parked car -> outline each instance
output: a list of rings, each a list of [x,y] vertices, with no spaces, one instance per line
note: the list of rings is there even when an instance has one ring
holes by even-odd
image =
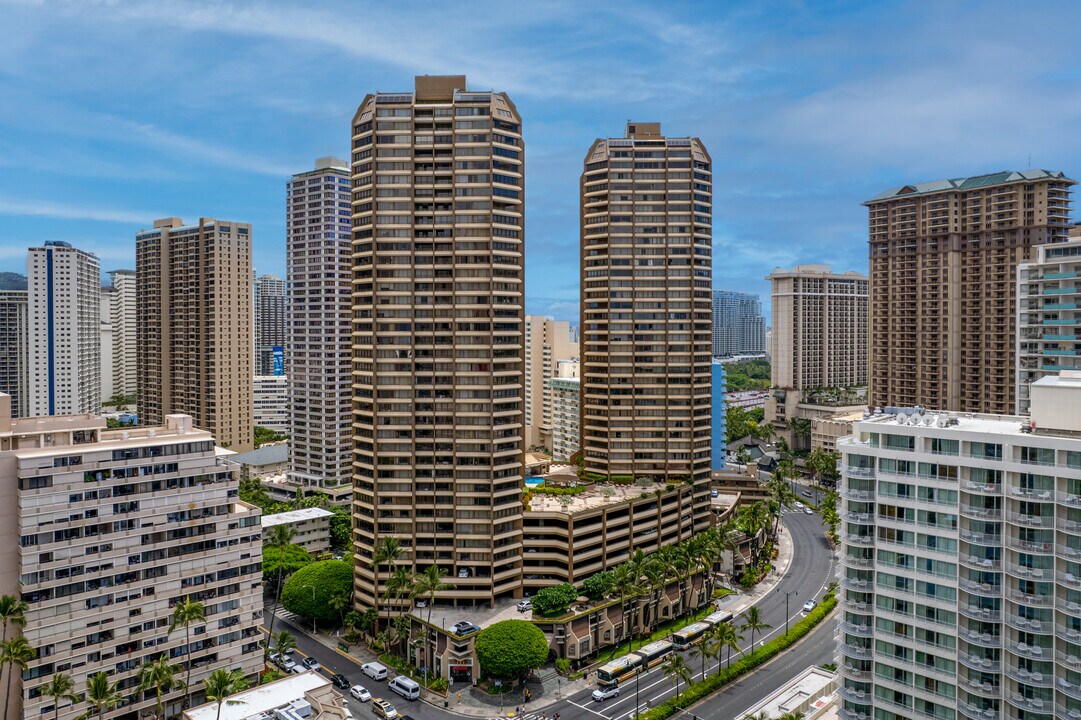
[[[388,685],[389,688],[403,697],[408,700],[417,700],[420,696],[420,684],[405,676],[399,675],[392,680]]]
[[[808,498],[812,497],[812,491],[808,489],[804,489],[801,493],[803,496]]]
[[[333,675],[331,679],[333,684],[340,689],[349,689],[349,684],[348,680],[345,676],[339,673]]]
[[[455,635],[462,636],[467,635],[480,630],[480,627],[470,622],[465,621],[461,621],[452,626],[451,630]]]
[[[804,603],[802,610],[803,613],[807,613],[813,610],[817,607],[817,602],[814,600],[809,600]]]
[[[371,695],[368,690],[361,685],[358,684],[351,687],[349,691],[351,697],[361,702],[366,702],[371,700]]]
[[[516,607],[518,612],[522,612],[523,613],[532,610],[532,601],[528,598],[517,603]]]
[[[375,662],[370,662],[362,665],[361,668],[362,672],[369,677],[377,681],[386,679],[388,672],[387,668],[382,664]]]
[[[415,607],[419,609],[427,608],[428,604],[428,599],[417,599],[415,603]]]
[[[305,668],[317,671],[321,669],[321,665],[315,658],[311,657],[305,657],[302,662]]]
[[[804,512],[807,514],[814,514],[814,512],[812,509],[808,508],[804,508]]]
[[[399,716],[393,705],[385,700],[379,699],[374,699],[372,702],[372,710],[375,715],[386,720],[391,720]]]
[[[458,571],[458,578],[466,578],[470,577],[470,573],[468,569],[463,568]]]
[[[287,673],[292,672],[294,668],[298,667],[297,663],[287,656],[279,660],[278,665],[283,672]]]
[[[716,489],[711,489],[710,496],[711,494],[711,498],[718,498],[719,496],[719,491]]]
[[[593,691],[592,696],[594,701],[599,702],[619,696],[619,690],[618,686],[611,686],[613,687],[599,688]]]

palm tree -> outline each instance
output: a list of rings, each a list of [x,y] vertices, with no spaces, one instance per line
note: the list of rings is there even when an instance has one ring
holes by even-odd
[[[743,717],[742,720],[771,720],[771,714],[767,711],[760,711],[759,713],[749,714]]]
[[[184,682],[180,680],[176,676],[180,669],[179,665],[170,664],[168,656],[163,653],[156,661],[142,663],[138,672],[138,691],[141,693],[153,688],[156,694],[156,706],[155,717],[160,720],[164,720],[164,707],[162,701],[162,694],[185,688]]]
[[[802,720],[804,716],[803,712],[794,711],[790,711],[778,716],[777,720]]]
[[[204,691],[207,701],[217,702],[217,710],[216,719],[220,720],[220,712],[223,704],[236,705],[244,702],[235,700],[228,700],[229,696],[241,691],[249,685],[240,670],[231,670],[217,669],[205,680]]]
[[[370,566],[374,573],[374,586],[373,599],[376,612],[376,627],[378,631],[379,583],[379,571],[381,566],[386,564],[393,565],[405,556],[405,552],[397,538],[391,537],[384,537],[374,550]]]
[[[734,649],[742,653],[743,652],[740,648],[740,644],[744,639],[744,637],[735,626],[730,623],[722,623],[721,627],[728,628],[721,632],[721,639],[726,650],[726,668],[730,667],[731,655],[732,650]]]
[[[104,719],[104,711],[114,709],[124,699],[116,683],[110,683],[108,677],[105,672],[99,672],[87,678],[86,701],[96,709],[100,720]]]
[[[2,622],[3,630],[0,642],[7,642],[6,633],[9,623],[14,626],[20,628],[25,626],[25,615],[29,610],[29,604],[14,595],[4,595],[0,597],[0,622]]]
[[[619,592],[621,615],[621,642],[626,639],[627,632],[629,624],[627,616],[626,603],[628,596],[638,595],[640,574],[629,560],[615,567],[612,573],[613,588]]]
[[[701,676],[704,681],[706,675],[706,663],[708,658],[712,656],[712,648],[709,644],[708,638],[703,637],[701,641],[690,649],[690,656],[701,659],[701,667],[702,669]]]
[[[168,634],[172,633],[177,627],[183,627],[185,632],[185,647],[187,659],[186,666],[186,674],[184,682],[185,693],[183,708],[189,707],[191,687],[190,679],[191,669],[190,625],[194,623],[205,623],[206,619],[203,605],[199,602],[192,600],[190,596],[179,601],[175,607],[173,616],[169,626]]]
[[[77,703],[81,701],[81,697],[73,692],[74,682],[70,676],[62,673],[57,673],[52,676],[49,682],[41,688],[42,694],[52,698],[54,703],[54,720],[57,720],[59,716],[59,702],[62,700],[68,700],[73,704]]]
[[[275,652],[282,658],[291,651],[297,648],[297,644],[296,637],[287,631],[284,630],[271,637],[273,644],[273,652]]]
[[[760,611],[757,606],[752,605],[745,610],[742,614],[744,621],[741,626],[742,630],[750,630],[751,634],[751,640],[750,651],[754,650],[755,641],[754,637],[756,632],[760,632],[768,629],[772,629],[772,625],[768,624],[762,619]]]
[[[274,633],[274,624],[277,607],[280,601],[280,597],[284,567],[285,551],[291,545],[296,533],[295,529],[289,525],[281,524],[272,527],[265,545],[278,549],[279,566],[277,576],[275,594],[271,612],[271,618],[267,634],[272,637]]]
[[[340,613],[343,626],[345,623],[345,610],[351,606],[350,594],[341,590],[335,590],[330,596],[327,602],[328,607]]]
[[[434,564],[428,566],[422,573],[417,576],[414,591],[415,595],[427,597],[428,602],[427,623],[430,627],[431,621],[431,616],[436,594],[443,591],[453,589],[454,585],[442,581],[448,572],[443,568]],[[430,635],[428,628],[425,628],[425,662],[425,676],[427,672],[427,668],[432,664],[429,657],[428,639]]]
[[[672,679],[674,683],[676,692],[677,699],[680,694],[680,682],[682,681],[689,687],[692,683],[692,674],[690,669],[684,661],[681,655],[673,653],[665,663],[663,667],[663,671],[665,676]]]
[[[8,674],[6,697],[10,698],[12,678],[17,667],[21,672],[27,670],[29,661],[36,657],[36,651],[23,636],[16,636],[12,640],[0,643],[0,670],[6,665]],[[5,701],[4,720],[7,720],[8,703]]]

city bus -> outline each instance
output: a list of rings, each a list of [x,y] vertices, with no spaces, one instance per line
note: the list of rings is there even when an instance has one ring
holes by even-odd
[[[712,626],[704,622],[695,622],[672,634],[672,643],[676,651],[683,651],[688,649],[696,642],[701,639]]]
[[[640,671],[641,659],[637,654],[628,654],[609,663],[598,669],[596,673],[598,685],[605,687],[610,687],[618,684],[625,679],[632,677]]]
[[[730,623],[733,618],[732,613],[721,610],[713,613],[699,621],[712,627],[724,623]]]
[[[660,640],[648,644],[637,650],[632,653],[641,657],[641,664],[642,670],[647,670],[662,662],[673,650],[673,646],[671,642],[667,640]]]

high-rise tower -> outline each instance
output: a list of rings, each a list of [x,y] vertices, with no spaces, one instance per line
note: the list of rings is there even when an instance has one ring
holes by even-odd
[[[581,429],[585,472],[596,477],[693,483],[695,529],[708,525],[711,421],[711,255],[712,177],[710,156],[698,138],[664,138],[659,123],[630,123],[625,138],[596,139],[586,155],[581,183],[581,310],[582,376]]]
[[[13,417],[23,417],[27,416],[29,367],[28,346],[29,331],[28,326],[28,294],[26,289],[0,290],[0,393],[8,394],[11,398]]]
[[[767,352],[765,340],[765,324],[761,303],[757,295],[715,289],[712,293],[712,354],[717,357],[729,357],[743,355],[759,355]]]
[[[256,367],[256,375],[287,375],[285,359],[286,351],[287,318],[286,281],[272,274],[265,274],[257,278],[254,282]]]
[[[435,563],[449,571],[456,588],[446,596],[461,604],[483,604],[521,593],[524,432],[524,274],[523,231],[524,175],[521,117],[506,93],[467,90],[465,76],[418,76],[414,92],[370,94],[363,99],[352,126],[354,532],[357,606],[371,607],[383,593],[388,572],[371,570],[372,551],[385,538],[396,538],[406,550],[401,564],[418,570]]]

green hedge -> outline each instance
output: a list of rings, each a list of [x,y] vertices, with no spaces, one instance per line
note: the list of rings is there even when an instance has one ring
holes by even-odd
[[[664,720],[719,690],[729,683],[757,668],[788,648],[816,627],[834,608],[837,602],[836,597],[829,594],[820,605],[791,627],[787,637],[782,635],[760,646],[755,650],[739,659],[729,667],[722,669],[705,680],[692,685],[677,698],[673,698],[640,715],[640,720]]]
[[[529,489],[534,494],[542,494],[558,496],[571,495],[575,495],[583,493],[590,487],[586,485],[578,485],[574,487],[561,487],[541,485]]]

